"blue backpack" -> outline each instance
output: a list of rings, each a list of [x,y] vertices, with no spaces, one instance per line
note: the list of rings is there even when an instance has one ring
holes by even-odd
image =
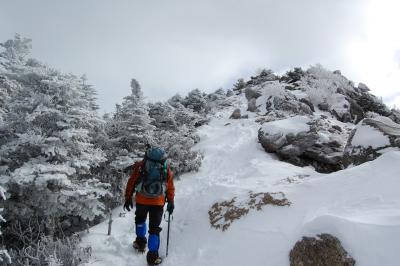
[[[165,195],[166,191],[167,173],[167,157],[164,149],[156,147],[152,147],[147,150],[145,155],[143,167],[142,167],[138,184],[136,188],[136,191],[149,198],[156,198],[160,196]]]

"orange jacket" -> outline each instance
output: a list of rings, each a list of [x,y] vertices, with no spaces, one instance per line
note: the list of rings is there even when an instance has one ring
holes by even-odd
[[[133,171],[127,183],[125,194],[125,200],[127,201],[131,200],[137,184],[138,179],[140,176],[140,170],[144,163],[144,160],[136,162],[133,166]],[[141,204],[146,205],[150,205],[165,206],[165,196],[163,195],[156,198],[150,198],[146,197],[139,192],[137,192],[135,196],[135,202]],[[174,200],[175,189],[173,181],[173,174],[168,164],[167,173],[167,198],[169,202],[173,202]]]

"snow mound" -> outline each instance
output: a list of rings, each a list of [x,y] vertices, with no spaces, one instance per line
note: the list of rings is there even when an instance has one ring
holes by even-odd
[[[296,117],[292,117],[285,119],[274,121],[268,123],[262,124],[264,125],[260,128],[264,133],[272,135],[281,133],[282,135],[293,134],[295,135],[301,132],[306,132],[310,130],[308,123],[312,120],[308,117],[304,116],[294,116]]]
[[[386,136],[380,131],[370,126],[366,125],[362,126],[358,126],[351,143],[355,146],[359,146],[377,148],[386,146],[391,144],[390,143],[389,138]]]

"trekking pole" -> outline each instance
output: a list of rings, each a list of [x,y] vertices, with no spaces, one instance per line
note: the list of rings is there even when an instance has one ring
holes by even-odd
[[[166,258],[168,255],[169,242],[170,224],[171,218],[171,214],[172,213],[168,212],[168,226],[167,235],[167,239],[166,254]]]

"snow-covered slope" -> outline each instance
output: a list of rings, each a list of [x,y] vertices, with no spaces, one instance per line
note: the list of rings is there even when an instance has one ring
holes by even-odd
[[[180,181],[176,181],[176,207],[171,227],[170,247],[169,254],[163,265],[285,265],[289,265],[289,252],[295,243],[304,235],[312,236],[318,233],[331,233],[340,239],[344,247],[357,262],[357,265],[396,265],[400,258],[400,195],[398,191],[400,184],[400,152],[396,151],[388,152],[374,161],[358,166],[331,174],[316,173],[311,167],[301,168],[278,160],[272,155],[266,153],[257,141],[257,134],[259,127],[251,113],[249,119],[233,120],[228,119],[234,108],[239,107],[244,112],[247,107],[247,101],[241,98],[235,107],[218,112],[211,122],[198,130],[202,141],[195,147],[204,153],[204,160],[200,172],[183,175]],[[107,237],[107,221],[90,229],[90,233],[83,238],[83,245],[91,245],[93,249],[92,261],[87,265],[146,265],[145,256],[136,254],[130,246],[135,237],[134,226],[134,212],[127,213],[125,217],[118,216],[123,211],[119,208],[114,211],[114,219],[112,235]],[[249,191],[260,192],[284,192],[293,205],[286,207],[265,206],[261,211],[251,211],[223,232],[210,227],[208,212],[213,203],[246,195]],[[163,221],[162,240],[160,254],[165,255],[166,235],[166,222]]]

